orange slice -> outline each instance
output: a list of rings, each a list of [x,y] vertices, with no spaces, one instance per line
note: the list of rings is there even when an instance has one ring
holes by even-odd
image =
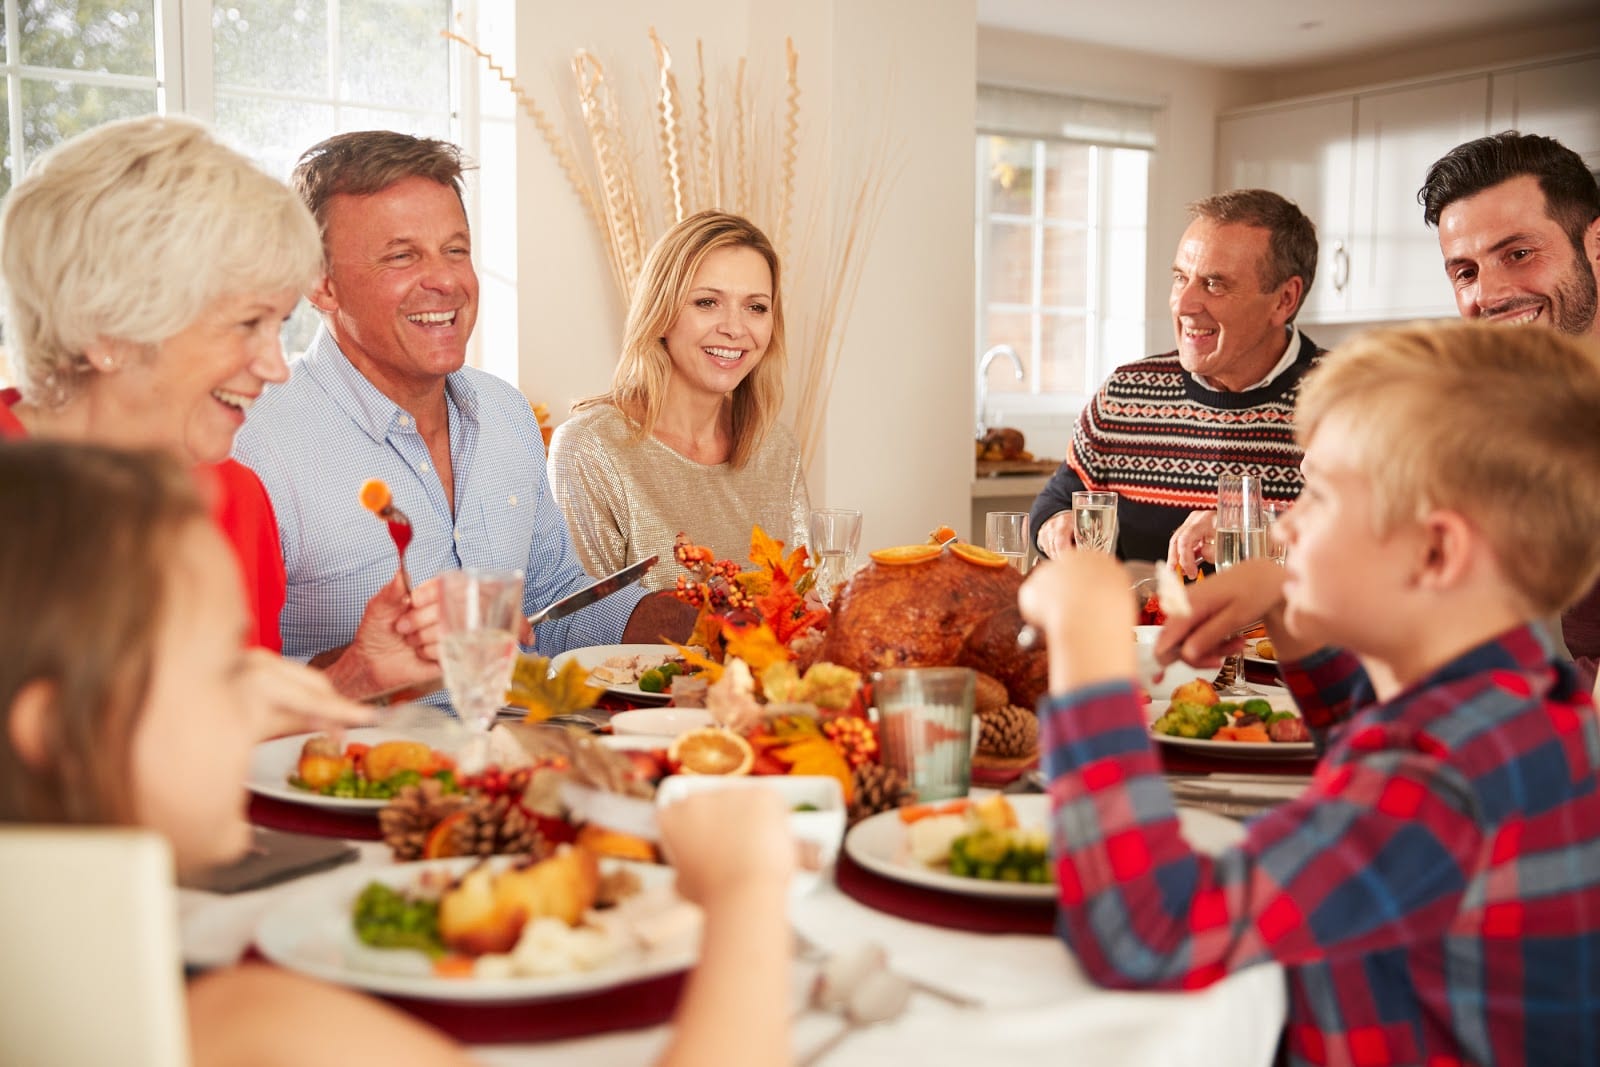
[[[678,737],[669,749],[669,757],[680,765],[681,773],[707,775],[743,775],[749,773],[754,763],[754,752],[748,741],[737,733],[716,727],[708,727],[690,731]]]
[[[1000,554],[985,548],[960,542],[954,542],[949,547],[957,556],[970,563],[989,568],[1000,568],[1008,565],[1008,560]]]
[[[375,514],[382,512],[392,502],[392,494],[385,482],[379,479],[369,479],[362,486],[359,492],[359,499],[363,507]]]
[[[956,537],[956,531],[952,528],[946,525],[941,525],[929,534],[929,543],[942,546]]]
[[[884,565],[907,565],[923,563],[938,557],[942,551],[939,546],[931,544],[922,544],[918,545],[907,545],[875,550],[869,553],[873,561]]]
[[[422,855],[422,859],[435,859],[452,857],[460,854],[455,847],[454,829],[467,818],[467,812],[458,810],[450,813],[430,830],[425,839]]]

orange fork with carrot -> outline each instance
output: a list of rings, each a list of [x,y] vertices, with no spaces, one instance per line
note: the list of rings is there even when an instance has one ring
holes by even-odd
[[[391,491],[385,482],[379,479],[369,479],[361,487],[359,497],[361,505],[386,523],[390,535],[396,547],[399,560],[398,571],[407,594],[411,592],[411,583],[405,565],[405,552],[412,539],[413,533],[412,526],[407,516],[394,505]]]

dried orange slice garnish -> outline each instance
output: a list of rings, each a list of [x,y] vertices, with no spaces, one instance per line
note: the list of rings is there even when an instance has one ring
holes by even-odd
[[[957,535],[955,530],[947,525],[941,525],[929,534],[929,543],[942,546],[947,542],[952,541]]]
[[[680,765],[681,773],[707,775],[743,775],[749,773],[754,763],[754,752],[748,741],[737,733],[716,727],[708,727],[690,731],[678,737],[669,749],[669,758]]]
[[[386,483],[380,479],[369,479],[362,486],[359,492],[359,498],[363,507],[375,514],[382,512],[392,502],[392,494]]]
[[[875,550],[869,553],[872,560],[882,565],[906,565],[923,563],[938,557],[942,550],[938,545],[928,544],[898,546]]]
[[[429,831],[425,839],[422,855],[422,859],[436,859],[453,857],[462,854],[459,850],[455,831],[456,827],[466,821],[467,813],[462,810],[456,810],[447,815]]]
[[[954,553],[965,561],[981,566],[995,568],[1005,567],[1009,564],[1007,558],[1001,554],[979,546],[958,542],[954,542],[949,546]]]

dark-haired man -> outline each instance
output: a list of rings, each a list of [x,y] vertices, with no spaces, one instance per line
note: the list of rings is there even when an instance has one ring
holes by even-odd
[[[1552,138],[1509,131],[1460,144],[1432,165],[1418,194],[1427,224],[1437,227],[1444,263],[1461,317],[1508,324],[1543,324],[1565,333],[1600,340],[1600,187],[1580,156]],[[1600,588],[1599,584],[1562,616],[1562,634],[1590,687],[1600,663]]]
[[[525,398],[511,385],[464,363],[479,294],[462,194],[463,162],[455,145],[385,130],[336,135],[307,151],[295,169],[294,184],[321,227],[326,271],[309,295],[324,319],[306,354],[292,364],[290,381],[265,394],[236,440],[235,455],[262,476],[277,514],[289,583],[282,623],[285,654],[315,657],[350,640],[363,604],[394,575],[394,547],[358,503],[358,489],[370,477],[385,480],[413,526],[405,563],[418,580],[455,568],[521,569],[526,577],[524,608],[530,613],[589,583],[548,485],[540,429]],[[694,612],[666,595],[644,595],[636,586],[536,630],[537,648],[546,655],[579,646],[686,636]],[[437,594],[426,581],[414,590],[414,601],[427,602]]]

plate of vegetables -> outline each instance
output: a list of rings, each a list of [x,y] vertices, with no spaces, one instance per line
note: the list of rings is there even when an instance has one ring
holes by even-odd
[[[1230,758],[1316,758],[1316,748],[1288,693],[1280,691],[1237,700],[1222,700],[1202,681],[1192,693],[1187,686],[1174,691],[1171,701],[1151,701],[1146,710],[1152,737],[1156,742]]]
[[[574,661],[590,672],[589,683],[637,702],[649,702],[669,699],[672,677],[692,673],[675,646],[668,644],[621,644],[583,647],[558,654],[550,660],[550,672],[553,677],[570,661]]]
[[[378,812],[403,786],[431,778],[438,779],[447,792],[455,790],[455,764],[451,754],[416,738],[415,734],[381,728],[362,728],[345,731],[341,742],[325,734],[293,735],[265,742],[255,747],[246,784],[250,792],[269,798],[333,810]]]

